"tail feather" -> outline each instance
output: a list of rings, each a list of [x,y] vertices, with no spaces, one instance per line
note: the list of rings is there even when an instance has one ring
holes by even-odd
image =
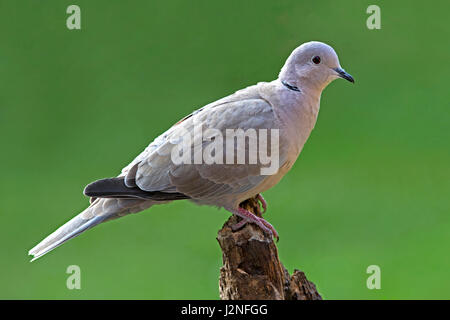
[[[96,216],[90,219],[86,219],[82,217],[82,213],[78,215],[59,228],[54,232],[29,251],[29,255],[33,256],[31,262],[46,254],[67,241],[79,235],[83,232],[95,226],[104,221],[108,217],[104,216]]]
[[[79,235],[83,232],[104,221],[107,218],[104,216],[98,216],[91,218],[93,219],[86,220],[79,216],[77,216],[71,220],[57,230],[46,238],[39,244],[29,251],[29,255],[33,255],[33,259],[29,262],[31,262],[46,254],[67,241]]]
[[[85,231],[105,221],[112,219],[121,217],[128,214],[141,211],[151,206],[153,202],[148,200],[134,199],[96,199],[89,207],[66,223],[51,234],[29,251],[29,255],[35,256],[31,261],[33,261],[44,255],[69,240],[79,235]]]

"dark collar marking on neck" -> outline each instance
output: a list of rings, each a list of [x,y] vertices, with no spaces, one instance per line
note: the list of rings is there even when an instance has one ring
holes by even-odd
[[[289,89],[294,91],[301,92],[301,90],[296,86],[291,85],[286,82],[287,81],[282,81],[282,84]]]

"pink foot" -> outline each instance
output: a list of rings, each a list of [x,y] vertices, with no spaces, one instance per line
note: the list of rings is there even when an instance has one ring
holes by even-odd
[[[267,209],[267,203],[261,194],[259,194],[258,193],[257,198],[260,202],[263,209],[263,212],[261,213],[265,213]]]
[[[240,229],[244,226],[249,222],[248,220],[244,218],[245,219],[243,219],[239,222],[235,224],[231,227],[233,231],[236,231]]]
[[[230,211],[236,215],[244,219],[231,227],[234,232],[244,226],[247,222],[251,222],[256,224],[257,225],[264,231],[272,237],[276,237],[278,242],[279,237],[277,232],[273,226],[268,222],[262,218],[259,217],[255,215],[249,211],[239,207],[238,209],[232,210],[228,210]]]

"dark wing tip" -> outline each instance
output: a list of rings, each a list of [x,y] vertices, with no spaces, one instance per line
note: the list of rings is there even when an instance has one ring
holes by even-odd
[[[190,197],[181,193],[174,193],[155,191],[149,192],[136,187],[128,187],[126,186],[124,177],[118,177],[114,178],[110,178],[98,180],[91,183],[86,186],[83,192],[86,196],[93,198],[130,198],[145,199],[159,201],[174,200],[189,199]]]
[[[121,179],[123,182],[123,178],[117,179],[119,178],[106,178],[108,179],[103,179],[95,181],[87,185],[83,191],[84,195],[91,197],[98,197],[108,195],[112,194],[110,193],[116,191],[118,191],[118,189],[122,189],[123,191],[123,188],[121,188]]]

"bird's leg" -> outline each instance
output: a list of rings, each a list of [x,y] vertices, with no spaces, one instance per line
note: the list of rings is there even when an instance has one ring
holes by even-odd
[[[257,197],[258,201],[260,202],[263,209],[264,210],[260,213],[262,214],[266,212],[267,208],[267,203],[261,194],[258,194]]]
[[[242,220],[235,224],[231,226],[232,230],[235,231],[236,231],[240,229],[244,226],[249,222],[250,222],[247,218],[243,218]]]
[[[237,207],[239,208],[232,210],[228,210],[230,211],[236,215],[242,218],[243,218],[243,220],[232,226],[232,230],[235,231],[239,229],[243,226],[248,222],[252,222],[259,226],[262,230],[269,234],[271,237],[275,237],[278,239],[279,237],[277,232],[273,226],[265,220],[264,219],[257,216],[251,212],[247,210],[240,207]]]

